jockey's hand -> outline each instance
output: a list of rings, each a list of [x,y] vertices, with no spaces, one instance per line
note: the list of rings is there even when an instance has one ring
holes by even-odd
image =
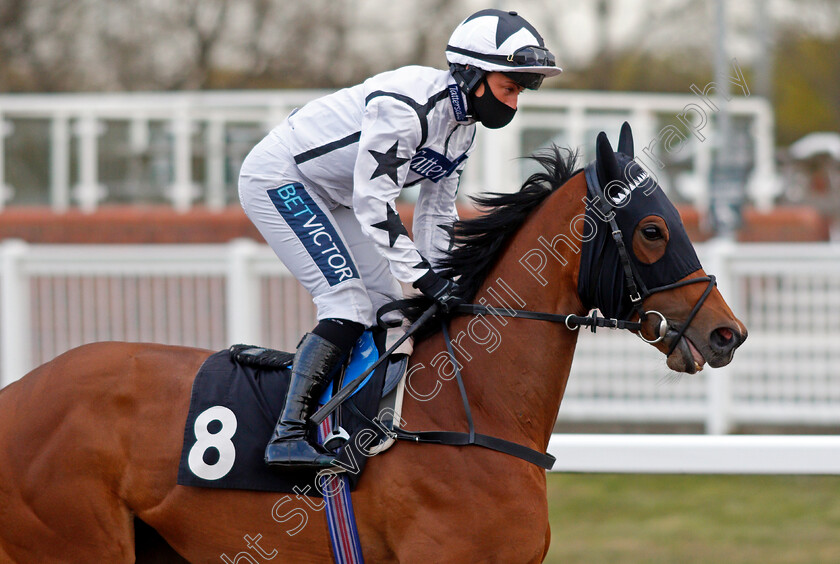
[[[466,303],[461,294],[461,289],[456,282],[442,277],[432,270],[429,270],[426,274],[414,282],[413,286],[418,289],[426,296],[433,299],[437,302],[444,313],[452,312],[459,304]]]

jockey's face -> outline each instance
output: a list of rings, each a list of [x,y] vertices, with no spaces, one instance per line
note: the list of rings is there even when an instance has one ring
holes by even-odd
[[[488,83],[494,96],[500,101],[513,109],[517,108],[519,94],[525,89],[500,72],[488,72],[485,76]],[[483,80],[475,91],[475,95],[479,97],[483,95],[485,86]]]

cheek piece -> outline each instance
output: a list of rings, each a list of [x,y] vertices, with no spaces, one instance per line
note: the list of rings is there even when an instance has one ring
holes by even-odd
[[[496,129],[501,128],[511,122],[517,110],[500,101],[495,97],[485,76],[482,81],[485,87],[483,94],[479,97],[473,93],[470,99],[473,112],[479,121],[486,127],[490,129]]]

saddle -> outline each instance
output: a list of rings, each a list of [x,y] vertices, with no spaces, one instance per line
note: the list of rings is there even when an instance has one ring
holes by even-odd
[[[323,494],[314,469],[289,469],[281,471],[266,466],[263,461],[263,452],[283,405],[295,354],[256,346],[239,344],[211,355],[198,371],[193,386],[178,474],[178,484],[185,486],[283,492],[318,496]],[[319,442],[336,454],[336,466],[327,469],[332,474],[345,473],[352,490],[355,486],[368,458],[389,448],[394,442],[394,427],[398,426],[404,391],[404,378],[410,349],[399,349],[367,376],[355,392],[328,418],[311,431],[310,440]],[[387,349],[387,344],[401,334],[400,329],[382,330],[377,328],[365,332],[355,345],[347,361],[337,370],[332,382],[319,401],[322,405],[343,387],[353,382],[371,367]]]

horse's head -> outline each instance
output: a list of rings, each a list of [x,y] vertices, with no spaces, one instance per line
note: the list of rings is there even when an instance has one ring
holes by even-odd
[[[703,270],[677,211],[658,185],[654,177],[634,160],[633,141],[629,125],[625,122],[619,139],[618,152],[614,152],[604,132],[597,137],[596,160],[586,167],[587,195],[586,223],[588,228],[584,242],[578,285],[579,294],[585,306],[599,308],[605,316],[620,319],[639,318],[643,321],[640,336],[667,355],[667,364],[673,370],[695,374],[706,363],[715,368],[730,363],[736,348],[746,339],[747,329],[734,315],[716,287],[714,276],[707,275]]]

